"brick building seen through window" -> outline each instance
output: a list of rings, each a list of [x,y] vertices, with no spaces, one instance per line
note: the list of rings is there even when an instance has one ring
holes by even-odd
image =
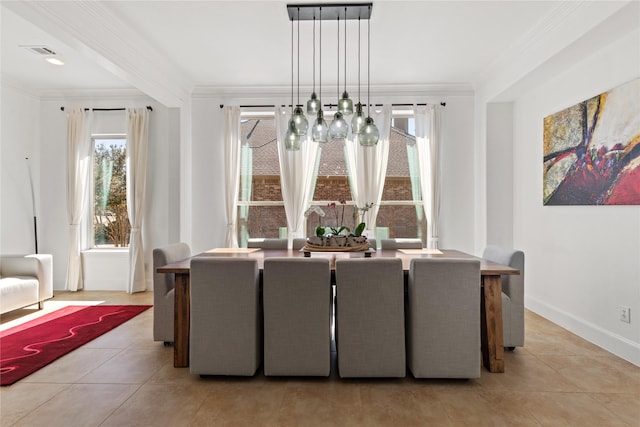
[[[281,193],[280,174],[273,116],[259,118],[245,118],[241,122],[242,142],[242,158],[238,218],[239,244],[244,247],[248,237],[286,237],[286,219]],[[412,127],[412,118],[394,118],[391,126],[389,157],[385,182],[376,224],[378,238],[413,237],[426,238],[426,222],[421,201],[415,154],[415,139]],[[355,207],[351,196],[344,157],[344,140],[338,139],[322,144],[318,174],[312,204],[319,206],[325,213],[324,218],[312,212],[307,221],[307,235],[313,235],[315,227],[319,225],[328,226],[335,225],[335,218],[326,204],[346,199],[344,222],[351,227],[355,224],[354,213]]]

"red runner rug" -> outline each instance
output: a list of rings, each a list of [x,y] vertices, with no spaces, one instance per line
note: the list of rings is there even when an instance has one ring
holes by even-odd
[[[69,306],[0,333],[0,386],[10,385],[27,376],[62,356],[122,324],[151,307],[146,305],[98,305],[94,306]]]

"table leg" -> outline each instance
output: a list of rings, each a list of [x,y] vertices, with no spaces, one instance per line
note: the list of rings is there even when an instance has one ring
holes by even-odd
[[[175,274],[174,331],[174,368],[189,367],[189,345],[190,323],[190,297],[189,274]]]
[[[483,365],[491,372],[504,372],[504,347],[502,319],[501,288],[501,277],[498,275],[488,275],[482,277],[483,285],[482,289],[481,312],[481,329],[482,347]]]

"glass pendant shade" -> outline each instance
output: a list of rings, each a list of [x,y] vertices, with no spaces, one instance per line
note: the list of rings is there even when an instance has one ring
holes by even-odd
[[[313,92],[308,102],[307,103],[307,114],[313,114],[313,115],[317,114],[320,109],[321,103],[321,102],[317,97],[316,93],[314,92]]]
[[[297,133],[296,124],[293,118],[288,121],[288,128],[285,135],[285,149],[292,151],[298,151],[300,148],[300,137]]]
[[[344,119],[342,113],[338,111],[335,113],[334,118],[329,128],[329,136],[334,139],[343,138],[347,137],[348,131],[348,124]]]
[[[379,140],[379,131],[374,122],[373,118],[367,116],[364,128],[362,132],[359,136],[360,145],[367,146],[373,146],[377,144]]]
[[[326,122],[324,119],[322,110],[318,110],[317,117],[312,128],[312,140],[316,142],[322,143],[326,143],[328,140],[328,134],[329,130]]]
[[[303,111],[301,107],[296,107],[292,116],[291,121],[293,121],[296,135],[302,136],[306,135],[308,126],[308,121],[304,115]]]
[[[351,99],[349,99],[349,95],[345,90],[342,95],[342,97],[338,102],[338,111],[342,113],[344,115],[349,115],[353,114],[353,103]]]
[[[365,116],[364,116],[361,102],[356,105],[356,110],[354,115],[352,119],[352,134],[360,134],[363,132],[365,125]]]

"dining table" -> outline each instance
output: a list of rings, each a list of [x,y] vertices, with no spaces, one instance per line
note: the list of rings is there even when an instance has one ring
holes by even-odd
[[[456,250],[434,249],[400,249],[388,250],[382,249],[359,252],[315,252],[303,250],[246,248],[214,248],[194,256],[248,257],[256,260],[261,273],[265,259],[273,257],[321,257],[329,259],[332,272],[335,268],[335,261],[339,259],[360,257],[383,258],[401,258],[406,281],[412,259],[419,258],[474,259],[480,261],[481,287],[481,348],[483,365],[490,372],[505,372],[504,359],[501,289],[501,276],[521,274],[518,269],[503,265]],[[175,285],[174,336],[174,368],[189,367],[190,301],[190,263],[191,257],[156,268],[157,273],[173,274]]]

